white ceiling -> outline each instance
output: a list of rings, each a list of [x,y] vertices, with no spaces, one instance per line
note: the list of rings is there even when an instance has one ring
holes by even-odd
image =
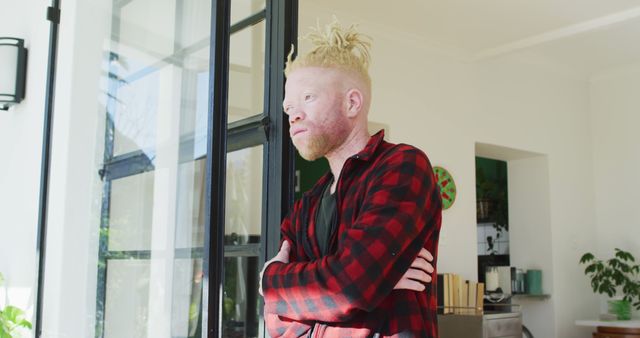
[[[363,25],[374,26],[407,35],[423,44],[468,61],[478,61],[525,53],[531,53],[550,62],[568,67],[587,75],[610,68],[640,62],[640,0],[404,0],[400,1],[376,0],[300,0],[300,11],[334,12],[338,17],[353,18]]]

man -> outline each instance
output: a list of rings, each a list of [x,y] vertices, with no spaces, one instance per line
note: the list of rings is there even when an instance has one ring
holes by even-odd
[[[371,81],[368,74],[369,44],[352,26],[344,31],[335,21],[324,32],[320,29],[308,37],[316,47],[307,54],[287,63],[284,108],[289,120],[292,141],[303,158],[313,160],[325,156],[331,169],[316,185],[299,200],[282,224],[282,244],[279,253],[266,264],[261,275],[261,292],[264,296],[267,330],[272,337],[437,337],[436,300],[435,285],[425,286],[431,279],[428,273],[435,273],[438,238],[441,220],[441,199],[429,160],[423,152],[409,145],[394,145],[383,140],[383,130],[370,137],[367,127],[367,117],[371,100]]]

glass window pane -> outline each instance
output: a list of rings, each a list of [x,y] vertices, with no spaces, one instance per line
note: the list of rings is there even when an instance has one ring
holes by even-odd
[[[225,225],[225,243],[232,244],[260,243],[261,230],[262,202],[263,160],[263,145],[239,150],[227,154],[227,168]]]
[[[182,54],[189,55],[199,52],[201,58],[208,62],[209,58],[209,46],[211,31],[211,24],[209,19],[211,12],[211,0],[190,0],[188,1],[177,1],[176,5],[179,9],[179,15],[174,14],[177,18],[178,24],[177,25],[175,42],[179,48],[183,50]],[[151,0],[154,4],[155,0]]]
[[[114,139],[114,155],[121,155],[136,150],[156,147],[156,137],[162,137],[163,121],[170,119],[171,112],[182,108],[182,115],[186,118],[183,124],[175,125],[181,129],[183,135],[193,138],[197,126],[192,122],[196,120],[195,94],[200,93],[207,94],[208,82],[198,82],[197,76],[208,73],[210,23],[210,0],[179,1],[171,0],[134,0],[119,8],[119,20],[114,20],[114,24],[110,49],[109,84],[109,95],[113,100],[110,111],[115,126]]]
[[[171,331],[172,337],[201,337],[202,293],[202,258],[196,259],[176,259],[174,264],[173,281],[172,320]]]
[[[261,240],[263,161],[263,145],[239,150],[227,155],[227,174],[225,240],[225,275],[223,305],[223,337],[257,337],[259,329],[258,288],[258,257]]]
[[[111,190],[108,239],[108,246],[110,251],[139,250],[146,250],[150,248],[151,232],[153,212],[154,190],[154,172],[152,171],[111,181]]]
[[[149,301],[149,287],[150,265],[148,260],[111,260],[107,265],[108,272],[106,286],[108,291],[106,297],[104,327],[104,338],[113,338],[130,337],[143,338],[149,337],[147,327],[149,319],[148,313]]]
[[[156,122],[159,101],[158,103],[160,72],[153,72],[147,76],[127,83],[118,87],[118,102],[114,106],[114,113],[112,117],[114,125],[114,155],[119,155],[129,153],[141,149],[148,151],[153,149],[156,139]]]
[[[225,276],[223,310],[223,337],[236,338],[253,337],[257,337],[259,328],[258,325],[259,314],[258,303],[258,257],[228,257],[224,259],[225,265]]]
[[[178,205],[177,213],[177,217],[175,247],[181,249],[203,248],[204,242],[204,208],[206,188],[205,184],[206,164],[205,158],[197,161],[184,163],[179,166],[178,199],[184,202]]]
[[[135,0],[124,2],[124,6],[116,7],[112,36],[113,42],[119,42],[113,47],[118,47],[119,54],[123,69],[122,75],[129,77],[155,64],[161,59],[173,54],[175,46],[176,34],[178,2],[174,0]]]
[[[232,6],[230,15],[231,17],[231,24],[233,25],[246,18],[264,9],[266,5],[265,0],[234,0],[230,2]]]
[[[61,167],[72,163],[74,179],[63,187],[54,187],[51,212],[58,236],[48,242],[48,280],[52,281],[45,293],[45,335],[55,337],[200,337],[202,324],[202,277],[206,194],[205,165],[209,112],[209,46],[211,30],[211,0],[109,0],[78,6],[76,15],[91,18],[90,24],[79,23],[74,36],[78,43],[65,54],[73,56],[74,63],[73,92],[70,112],[63,120],[69,121],[68,130],[74,131],[69,139],[87,145],[83,147],[62,147],[70,152],[53,160]],[[260,327],[257,288],[262,221],[263,146],[228,153],[225,243],[224,327],[229,336],[256,337]],[[229,122],[263,113],[265,26],[264,20],[231,36]],[[233,0],[232,5],[232,24],[264,10],[266,0]],[[67,234],[74,234],[75,244],[63,240]]]
[[[159,99],[159,87],[160,81],[158,72],[164,65],[162,59],[174,53],[174,46],[176,22],[176,2],[172,0],[137,0],[128,2],[120,7],[116,6],[113,23],[111,52],[113,61],[110,70],[112,82],[110,86],[110,93],[116,102],[112,107],[113,120],[115,125],[114,142],[114,155],[119,155],[135,150],[153,147],[155,142]]]
[[[264,98],[265,28],[265,20],[259,23],[244,29],[232,35],[230,39],[229,105],[229,111],[228,122],[233,122],[254,115],[263,113]]]
[[[113,337],[198,337],[201,326],[202,255],[204,240],[205,167],[209,86],[208,79],[211,0],[135,0],[122,2],[114,7],[109,47],[108,84],[106,90],[109,101],[106,105],[111,126],[107,123],[105,146],[107,173],[113,168],[123,177],[110,181],[111,187],[104,192],[111,204],[104,226],[108,235],[107,248],[99,253],[106,261],[105,303],[104,317],[97,316],[98,326]],[[140,154],[148,156],[147,173],[134,175],[137,164],[129,160]],[[118,307],[130,309],[116,314]]]
[[[209,100],[208,93],[208,88],[209,77],[208,72],[201,72],[194,75],[195,77],[195,96],[191,105],[194,117],[188,120],[182,125],[181,137],[183,141],[181,145],[181,153],[190,154],[195,158],[200,158],[206,155],[207,147],[208,109],[208,104]]]

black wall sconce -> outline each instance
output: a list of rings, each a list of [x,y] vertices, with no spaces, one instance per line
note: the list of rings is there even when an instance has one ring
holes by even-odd
[[[27,54],[27,50],[24,45],[24,40],[15,38],[5,37],[0,37],[0,110],[7,110],[12,106],[22,101],[25,95]]]

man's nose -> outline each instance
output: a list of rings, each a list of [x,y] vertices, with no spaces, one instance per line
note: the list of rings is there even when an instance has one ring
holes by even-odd
[[[301,113],[296,111],[296,112],[291,113],[289,116],[289,122],[291,125],[301,120],[302,118]]]

